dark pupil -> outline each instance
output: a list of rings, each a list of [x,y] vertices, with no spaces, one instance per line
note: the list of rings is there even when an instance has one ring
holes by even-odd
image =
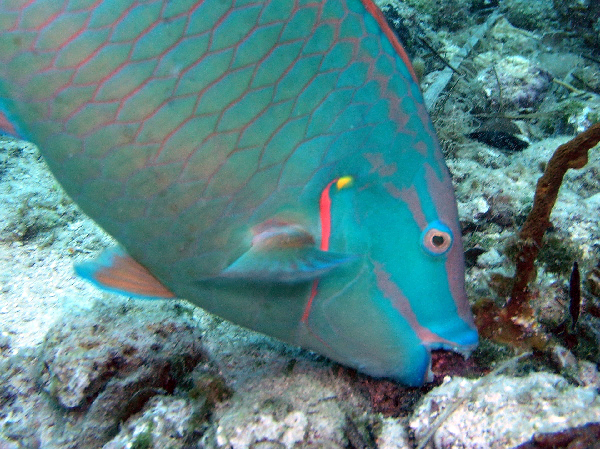
[[[437,235],[432,237],[432,242],[434,246],[439,247],[443,245],[444,243],[444,237],[439,235]]]

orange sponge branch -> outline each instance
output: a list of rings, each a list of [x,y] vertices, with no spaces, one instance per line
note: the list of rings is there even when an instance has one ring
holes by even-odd
[[[528,285],[534,272],[536,259],[542,244],[543,235],[550,225],[549,217],[556,201],[563,178],[568,169],[582,169],[588,162],[588,150],[600,143],[600,123],[596,123],[563,145],[559,146],[548,163],[544,173],[537,183],[534,199],[533,207],[522,228],[519,236],[521,249],[516,258],[516,272],[512,291],[506,310],[508,317],[514,317],[527,314],[529,307],[529,296]]]

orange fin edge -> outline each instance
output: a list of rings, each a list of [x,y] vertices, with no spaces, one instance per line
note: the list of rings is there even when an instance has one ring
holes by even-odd
[[[177,297],[167,288],[146,268],[126,253],[119,249],[107,249],[97,259],[75,265],[75,273],[102,289],[126,295],[149,299],[170,298]]]

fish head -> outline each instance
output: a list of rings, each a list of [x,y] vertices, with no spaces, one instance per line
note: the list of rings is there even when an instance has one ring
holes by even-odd
[[[454,194],[447,169],[441,160],[417,160],[417,164],[402,163],[410,169],[401,171],[394,169],[400,164],[387,164],[386,154],[366,154],[369,170],[351,177],[352,182],[339,187],[334,183],[328,190],[329,210],[321,210],[322,227],[329,228],[329,235],[322,235],[330,251],[359,255],[355,262],[342,266],[319,280],[313,300],[304,316],[305,334],[322,353],[374,376],[394,378],[408,385],[420,385],[430,379],[431,349],[450,349],[466,355],[476,346],[478,338],[465,290],[463,250]]]

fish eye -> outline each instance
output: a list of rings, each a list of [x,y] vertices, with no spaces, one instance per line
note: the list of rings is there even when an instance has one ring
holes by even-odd
[[[430,254],[435,256],[444,254],[451,248],[453,239],[452,232],[448,226],[438,220],[431,223],[423,230],[421,242],[422,247]]]

